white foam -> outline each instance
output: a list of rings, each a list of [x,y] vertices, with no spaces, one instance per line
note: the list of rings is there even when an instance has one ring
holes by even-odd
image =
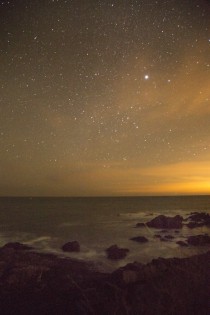
[[[23,243],[27,244],[31,244],[29,245],[39,243],[44,241],[48,241],[52,239],[51,238],[50,236],[40,236],[42,237],[38,237],[34,239],[26,241],[26,242]]]

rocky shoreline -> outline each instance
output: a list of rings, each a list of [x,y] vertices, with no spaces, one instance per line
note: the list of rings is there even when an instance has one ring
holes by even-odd
[[[61,258],[51,254],[44,254],[35,252],[26,246],[18,243],[12,243],[0,248],[0,314],[43,315],[65,314],[80,315],[153,315],[174,314],[185,315],[192,314],[207,315],[210,308],[209,298],[210,294],[210,252],[182,259],[176,258],[165,259],[161,258],[153,260],[148,264],[132,263],[111,273],[102,273],[97,271],[92,264],[67,258]]]

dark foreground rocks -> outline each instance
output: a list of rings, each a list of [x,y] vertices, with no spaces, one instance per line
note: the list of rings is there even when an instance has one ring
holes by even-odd
[[[24,244],[17,242],[13,242],[5,244],[2,248],[3,250],[7,249],[20,250],[30,250],[34,249],[32,247],[25,244]]]
[[[182,259],[175,258],[167,259],[159,258],[146,265],[138,263],[132,263],[109,274],[97,272],[93,266],[76,260],[59,258],[53,255],[37,253],[11,247],[0,248],[0,314],[5,315],[13,314],[18,315],[98,315],[173,315],[207,315],[210,307],[209,303],[210,289],[209,285],[210,277],[210,252],[204,254]]]
[[[108,259],[117,260],[125,258],[127,254],[129,251],[129,249],[125,248],[120,248],[116,245],[114,245],[110,246],[110,247],[106,249],[107,257]]]
[[[66,252],[80,252],[80,245],[78,241],[73,241],[65,243],[62,247],[62,250]]]

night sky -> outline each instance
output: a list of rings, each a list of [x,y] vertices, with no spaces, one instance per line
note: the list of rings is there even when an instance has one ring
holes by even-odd
[[[0,46],[0,177],[0,195],[39,196],[64,196],[186,194],[203,194],[210,193],[210,2],[206,0],[201,1],[191,0],[115,0],[111,1],[67,0],[12,0],[0,2]]]

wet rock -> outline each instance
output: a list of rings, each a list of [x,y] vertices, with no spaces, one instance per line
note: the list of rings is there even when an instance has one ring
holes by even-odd
[[[137,229],[139,227],[145,227],[145,223],[137,223],[136,225]]]
[[[197,221],[205,221],[210,219],[210,215],[206,213],[202,212],[201,213],[197,212],[193,212],[195,213],[191,213],[191,215],[189,217],[190,220]]]
[[[198,246],[206,245],[210,244],[210,236],[209,236],[206,234],[202,235],[197,235],[188,237],[187,241],[189,245]]]
[[[117,260],[125,258],[127,254],[129,251],[129,249],[123,248],[119,248],[116,244],[114,245],[113,245],[106,249],[107,257],[108,259]]]
[[[164,215],[160,215],[155,218],[148,222],[147,221],[147,226],[149,227],[156,228],[169,229],[173,229],[182,228],[182,225],[183,217],[179,216],[181,215],[177,215],[174,217],[168,217]]]
[[[62,250],[66,252],[79,252],[80,250],[80,245],[78,241],[73,241],[65,243],[62,247]]]
[[[210,226],[210,215],[206,213],[202,212],[203,213],[194,212],[187,218],[191,221],[187,224],[185,224],[189,227],[187,228],[192,228],[201,227],[205,225],[208,226]]]
[[[194,222],[188,222],[190,223],[186,224],[187,227],[191,229],[204,226],[206,224],[202,223]]]
[[[17,250],[29,250],[33,249],[33,248],[27,245],[17,242],[10,242],[12,243],[8,243],[4,245],[1,249],[3,250],[8,249],[12,249],[16,251]]]
[[[138,237],[134,237],[130,238],[130,240],[135,241],[140,243],[144,243],[148,242],[148,239],[146,237],[142,236],[136,236]]]
[[[174,239],[174,236],[170,235],[166,235],[164,236],[165,238],[171,240],[169,239]]]
[[[175,243],[183,247],[187,247],[188,245],[186,242],[182,241],[178,241]]]

